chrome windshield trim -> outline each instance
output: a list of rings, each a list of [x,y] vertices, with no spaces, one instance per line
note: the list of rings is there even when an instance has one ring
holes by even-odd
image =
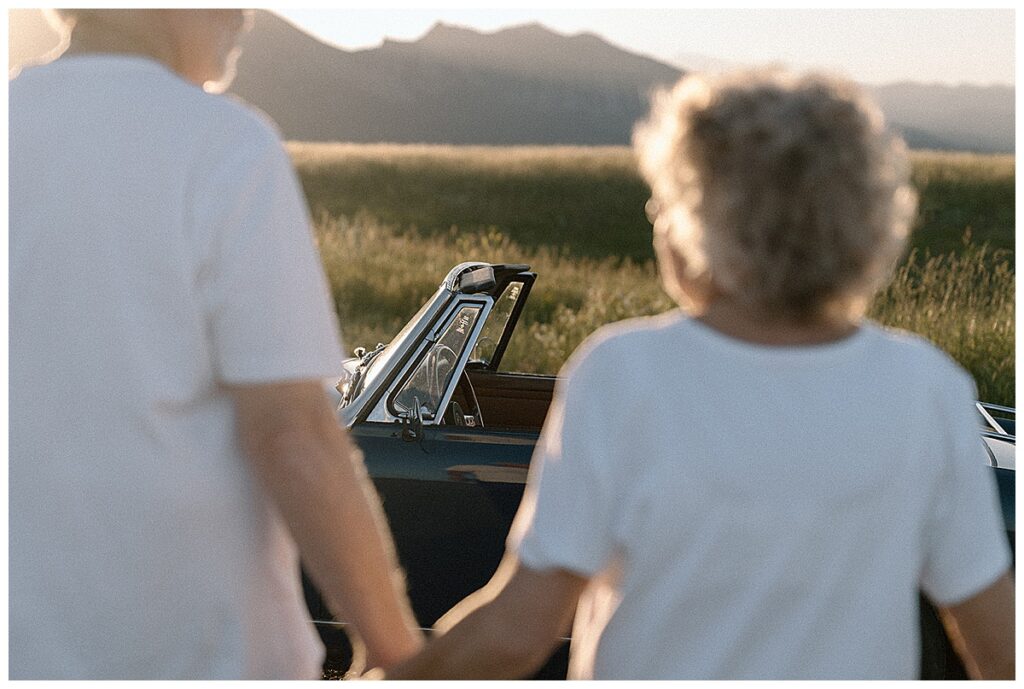
[[[402,368],[412,350],[415,350],[425,334],[434,324],[438,317],[445,312],[453,296],[442,287],[437,290],[421,309],[418,320],[404,333],[400,332],[388,345],[386,349],[371,362],[366,372],[367,379],[359,393],[354,397],[348,405],[337,411],[338,418],[346,427],[351,427],[375,405],[380,395],[392,381],[397,370]]]
[[[401,364],[387,376],[388,384],[376,398],[365,417],[365,421],[388,423],[399,421],[400,417],[394,415],[388,408],[388,401],[395,392],[395,388],[404,382],[408,375],[419,361],[421,354],[435,342],[443,329],[460,309],[467,305],[480,305],[481,313],[467,339],[466,344],[455,365],[453,375],[439,402],[437,416],[423,422],[424,427],[439,426],[443,412],[450,400],[480,333],[493,307],[493,299],[487,294],[461,295],[447,301],[446,307],[433,321],[431,326],[408,356],[403,357]]]
[[[991,412],[1015,415],[1015,409],[1003,406],[977,401],[975,405],[978,411],[996,435],[995,437],[1010,438],[1015,438],[1015,436],[1006,431],[998,422]],[[991,432],[983,432],[984,435]]]
[[[450,270],[434,294],[421,308],[426,310],[413,316],[414,324],[411,320],[406,326],[410,328],[404,333],[400,331],[381,354],[370,363],[365,372],[366,379],[357,395],[345,406],[336,411],[337,419],[349,428],[372,413],[379,403],[381,395],[405,366],[409,357],[418,347],[424,335],[434,324],[438,317],[445,312],[453,296],[457,295],[460,276],[467,271],[492,265],[488,263],[475,261],[461,263]]]
[[[459,288],[459,279],[462,274],[470,270],[491,266],[493,264],[481,262],[463,262],[454,267],[447,275],[443,281],[441,287],[451,293],[456,293]]]

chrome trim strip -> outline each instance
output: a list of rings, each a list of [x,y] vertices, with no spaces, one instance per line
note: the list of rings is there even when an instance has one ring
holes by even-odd
[[[497,445],[522,446],[535,445],[537,441],[536,433],[529,437],[519,437],[498,435],[483,426],[480,433],[470,433],[463,430],[444,433],[442,437],[446,440],[476,442],[482,442]],[[451,426],[441,427],[444,428],[454,428]]]
[[[981,430],[981,436],[984,437],[1009,442],[1015,445],[1015,436],[1009,434],[1004,432]]]
[[[1006,431],[989,412],[992,411],[1015,414],[1015,410],[1007,407],[985,403],[978,401],[975,405],[977,410],[982,416],[987,424],[1000,436],[1011,438],[1015,437]]]
[[[1010,413],[1015,415],[1015,409],[1003,406],[990,403],[980,402],[980,400],[977,404],[987,409],[1000,412]]]

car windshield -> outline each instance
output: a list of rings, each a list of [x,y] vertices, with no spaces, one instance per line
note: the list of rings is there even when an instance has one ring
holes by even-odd
[[[391,341],[385,349],[379,355],[374,358],[366,372],[364,382],[361,386],[363,390],[369,389],[378,375],[388,369],[388,364],[397,352],[401,350],[403,341],[409,336],[411,331],[418,325],[427,325],[421,323],[425,314],[441,299],[443,290],[439,290],[432,298],[428,300]]]
[[[431,419],[435,417],[445,392],[456,369],[456,365],[467,343],[483,307],[476,305],[462,307],[449,323],[437,341],[428,350],[393,402],[395,408],[400,411],[408,411],[419,407],[422,418]]]
[[[512,312],[523,290],[523,283],[519,281],[513,281],[508,284],[496,302],[481,332],[470,358],[474,362],[480,362],[488,366],[492,361],[497,347],[504,332]]]

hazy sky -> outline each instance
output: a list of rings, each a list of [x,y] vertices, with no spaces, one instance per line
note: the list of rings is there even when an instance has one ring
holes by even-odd
[[[536,20],[560,33],[594,32],[621,47],[683,67],[713,68],[720,62],[740,64],[781,63],[795,69],[822,68],[841,72],[858,81],[875,84],[904,80],[945,83],[1010,84],[1014,82],[1014,11],[1010,9],[980,10],[932,9],[851,9],[843,10],[793,9],[731,9],[705,10],[687,9],[589,10],[526,8],[497,9],[342,9],[275,10],[311,33],[349,50],[376,46],[386,37],[402,40],[416,40],[437,20],[488,31]]]

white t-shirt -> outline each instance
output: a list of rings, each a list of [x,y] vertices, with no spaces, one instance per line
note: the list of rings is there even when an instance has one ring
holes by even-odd
[[[232,400],[223,385],[321,378],[337,372],[341,359],[337,325],[297,181],[275,130],[260,115],[229,98],[207,94],[154,61],[139,57],[96,55],[65,58],[23,71],[10,85],[10,673],[12,678],[318,678],[323,649],[304,608],[295,546],[270,501],[255,481],[236,438]]]
[[[539,443],[523,503],[508,542],[528,568],[560,568],[593,577],[576,613],[569,677],[608,679],[744,679],[915,678],[919,670],[918,587],[939,603],[959,602],[981,590],[1009,568],[1010,559],[995,489],[972,406],[973,385],[968,375],[928,342],[865,323],[848,339],[820,346],[772,347],[742,343],[678,313],[609,326],[584,344],[567,365]]]

